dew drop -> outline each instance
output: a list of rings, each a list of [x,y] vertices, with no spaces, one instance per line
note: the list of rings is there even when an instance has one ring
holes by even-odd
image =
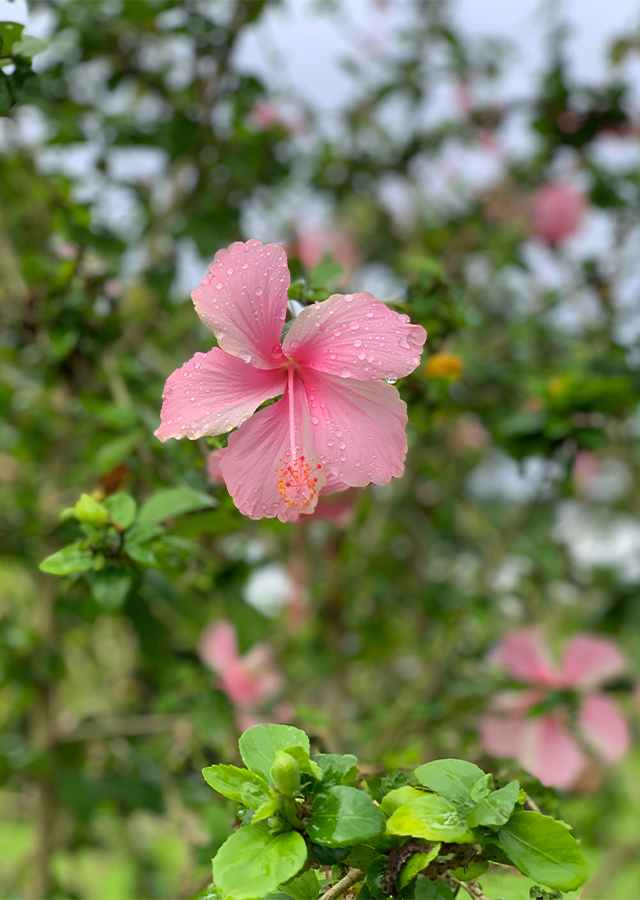
[[[216,283],[216,289],[220,290],[221,289],[223,288],[223,284],[221,282],[217,282],[219,283]]]
[[[365,353],[361,351],[358,355],[358,360],[363,361],[364,361],[366,357]]]
[[[346,444],[343,440],[339,443],[339,447],[341,450],[345,450],[346,448]]]
[[[354,347],[358,348],[362,345],[362,341],[361,340],[357,340],[355,341],[354,342]]]
[[[313,425],[318,425],[319,423],[319,419],[316,417],[312,416],[311,415],[310,420]]]
[[[212,281],[213,277],[212,273],[208,273],[208,274],[204,276],[202,283],[202,284],[206,286],[207,285]]]
[[[355,331],[359,329],[360,325],[358,322],[352,322],[349,326],[349,328],[353,331]]]
[[[333,333],[335,337],[340,337],[342,334],[342,330],[340,329],[335,329]]]
[[[232,275],[234,271],[231,267],[227,269],[227,273],[228,275]]]
[[[242,268],[246,270],[247,268],[248,270],[248,262],[247,264],[246,262],[242,264]]]
[[[292,340],[289,344],[289,349],[293,350],[297,349],[300,345],[300,341],[296,340]]]
[[[255,289],[255,293],[257,296],[261,296],[263,293],[263,289],[260,287],[256,287]]]
[[[349,303],[353,301],[353,296],[352,294],[348,294],[344,296],[345,302]]]
[[[387,383],[392,385],[396,383],[397,379],[398,378],[393,377],[393,375],[389,375],[391,376],[386,376],[385,379]]]
[[[365,313],[366,317],[370,319],[371,318],[373,318],[374,314],[374,312],[373,311],[369,311]]]
[[[352,375],[351,371],[347,366],[343,366],[340,371],[340,376],[344,378],[348,378]]]
[[[250,363],[251,359],[251,354],[246,350],[240,350],[238,354],[239,358],[246,363]]]

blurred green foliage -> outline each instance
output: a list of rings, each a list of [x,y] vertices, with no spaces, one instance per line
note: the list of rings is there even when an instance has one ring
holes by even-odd
[[[37,0],[29,8],[52,26],[44,54],[3,23],[0,114],[4,114],[0,160],[0,405],[0,721],[1,896],[125,899],[191,897],[211,880],[211,857],[232,831],[234,805],[213,798],[199,771],[210,763],[237,763],[235,711],[195,652],[204,627],[221,617],[235,624],[242,651],[268,639],[287,678],[282,698],[319,752],[357,753],[370,785],[385,772],[443,756],[460,756],[524,785],[544,811],[570,819],[595,872],[583,900],[635,899],[639,878],[637,817],[640,758],[637,748],[611,773],[593,765],[575,795],[560,798],[511,764],[484,758],[477,737],[477,720],[502,678],[486,665],[486,652],[500,635],[524,622],[542,622],[554,638],[585,629],[617,636],[631,660],[640,654],[639,578],[625,576],[623,560],[582,565],[557,529],[564,503],[577,503],[577,522],[599,517],[604,537],[640,513],[638,426],[640,354],[616,287],[640,212],[640,168],[608,168],[594,148],[606,133],[637,142],[623,66],[639,39],[626,35],[614,48],[610,81],[599,89],[572,84],[558,38],[537,97],[518,105],[480,103],[433,126],[422,114],[443,81],[496,88],[506,62],[494,44],[478,46],[453,32],[445,4],[416,4],[414,26],[399,37],[401,53],[379,54],[371,80],[364,63],[351,65],[355,91],[334,136],[305,104],[300,107],[301,134],[277,121],[258,127],[253,112],[269,99],[265,87],[233,64],[238,42],[270,9],[263,1]],[[424,364],[399,385],[409,408],[409,455],[402,480],[356,493],[347,525],[315,517],[298,525],[244,520],[221,487],[209,487],[204,466],[213,442],[155,440],[164,379],[195,352],[213,345],[179,285],[181,247],[193,247],[205,259],[242,236],[242,211],[257,198],[266,203],[308,186],[331,204],[333,227],[345,229],[362,261],[383,264],[407,289],[386,298],[429,330],[428,353],[446,353],[460,360],[460,376],[428,377]],[[612,248],[577,258],[558,248],[544,248],[567,276],[558,288],[536,281],[527,242],[527,193],[553,177],[564,158],[581,177],[593,208],[611,218]],[[420,190],[449,146],[472,149],[501,134],[511,115],[525,117],[534,140],[529,153],[505,158],[502,184],[442,206]],[[272,620],[242,600],[247,581],[270,562],[286,567],[296,598]],[[292,222],[284,220],[298,299],[317,300],[340,277],[329,248],[320,273],[302,259]],[[113,172],[117,151],[136,149],[160,154],[163,174],[118,181]],[[581,484],[577,466],[583,452],[594,466],[615,465],[625,487],[597,496]],[[399,178],[417,199],[414,214],[393,217],[379,190],[387,177]],[[532,882],[490,873],[482,880],[489,897],[526,898]],[[45,163],[88,152],[94,162],[90,180]],[[558,315],[587,294],[598,314],[565,328]],[[617,691],[631,719],[636,715],[631,671]],[[385,126],[384,110],[405,107],[411,128]]]

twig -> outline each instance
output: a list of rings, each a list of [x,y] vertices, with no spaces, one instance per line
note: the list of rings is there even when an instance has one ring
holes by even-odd
[[[540,814],[541,814],[541,811],[537,805],[528,794],[526,796],[525,809],[529,809]]]
[[[335,900],[346,892],[351,886],[364,879],[364,871],[353,867],[345,876],[325,893],[322,896],[322,900]]]
[[[489,900],[484,894],[479,884],[475,881],[465,882],[458,879],[449,872],[445,877],[453,887],[463,888],[472,899],[473,900]]]

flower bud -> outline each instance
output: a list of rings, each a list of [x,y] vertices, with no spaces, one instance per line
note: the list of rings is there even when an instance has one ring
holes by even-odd
[[[297,761],[289,754],[282,750],[277,753],[271,768],[271,776],[278,791],[287,796],[293,796],[300,790],[300,770]]]

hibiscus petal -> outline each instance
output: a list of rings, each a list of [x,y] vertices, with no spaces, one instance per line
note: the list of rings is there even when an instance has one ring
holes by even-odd
[[[226,452],[226,448],[218,448],[210,453],[207,462],[206,469],[209,482],[215,485],[224,484],[224,478],[220,466],[221,459]]]
[[[552,715],[528,720],[518,757],[523,767],[540,780],[544,785],[568,791],[577,781],[586,764],[586,757],[560,717]]]
[[[407,419],[406,406],[395,388],[381,381],[369,382],[351,381],[305,368],[298,371],[308,396],[314,444],[320,459],[327,469],[327,477],[332,475],[348,486],[361,487],[370,483],[382,484],[402,475],[407,448],[405,430]]]
[[[321,303],[306,308],[297,317],[286,335],[283,345],[284,353],[299,364],[333,375],[364,381],[386,378],[394,380],[405,376],[416,368],[427,335],[423,327],[410,324],[408,316],[396,313],[368,292],[344,296],[335,294]]]
[[[289,521],[300,513],[310,514],[314,511],[319,493],[325,482],[324,471],[314,450],[307,398],[301,384],[297,382],[294,392],[293,420],[297,462],[291,463],[290,432],[289,386],[281,400],[257,413],[230,436],[227,451],[221,459],[220,467],[226,484],[236,506],[244,514],[254,519],[278,517],[282,521]],[[295,488],[286,487],[299,476],[307,490],[306,496],[295,497]],[[296,466],[296,473],[291,473],[291,466]],[[298,499],[297,505],[290,505]]]
[[[165,385],[161,415],[161,424],[154,434],[163,442],[170,437],[196,439],[206,434],[213,435],[227,432],[243,422],[265,401],[283,393],[286,383],[286,373],[284,369],[270,370],[258,369],[215,347],[207,353],[198,353],[170,376]]]
[[[569,687],[575,687],[588,690],[611,679],[623,673],[626,667],[625,659],[614,641],[588,634],[579,634],[571,640],[565,651],[561,673],[562,685]]]
[[[209,669],[221,673],[235,665],[239,660],[237,639],[235,629],[231,623],[226,621],[218,621],[208,626],[203,632],[198,643],[198,655],[201,660]]]
[[[534,627],[525,627],[508,634],[498,646],[492,651],[490,658],[493,663],[504,668],[515,678],[523,682],[550,686],[554,686],[557,680],[557,675],[552,665],[541,633]]]
[[[218,252],[201,284],[191,295],[197,312],[204,323],[213,330],[222,349],[261,369],[269,369],[280,365],[283,358],[280,342],[287,306],[287,294],[290,278],[285,251],[282,246],[274,244],[263,245],[260,241],[253,239],[245,243],[238,242]]]
[[[628,751],[630,744],[630,733],[627,723],[616,707],[608,697],[601,693],[595,693],[585,698],[579,711],[578,718],[578,724],[586,739],[596,752],[607,761],[612,762],[621,758]]]
[[[479,725],[479,733],[480,741],[485,751],[496,758],[514,758],[518,756],[527,725],[527,720],[516,716],[500,716],[486,715],[481,718]]]

